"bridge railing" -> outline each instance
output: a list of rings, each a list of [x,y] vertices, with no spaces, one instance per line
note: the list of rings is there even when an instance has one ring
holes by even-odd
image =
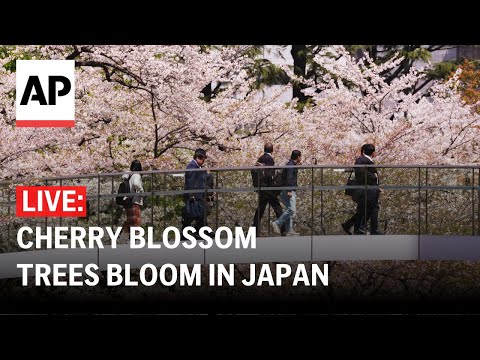
[[[480,170],[478,166],[424,166],[374,165],[378,171],[381,189],[379,219],[381,231],[393,235],[480,235]],[[124,210],[116,205],[117,190],[123,173],[96,174],[7,181],[0,182],[0,252],[19,251],[16,241],[17,230],[22,226],[121,226],[125,218]],[[211,192],[214,200],[206,209],[208,223],[211,228],[241,226],[246,228],[252,225],[254,216],[259,200],[259,191],[270,190],[286,190],[290,187],[261,188],[253,187],[251,171],[259,167],[240,167],[185,170],[158,170],[141,172],[144,190],[142,213],[142,226],[154,226],[154,232],[159,233],[168,226],[181,226],[184,193]],[[344,235],[341,224],[355,213],[356,206],[351,197],[345,195],[346,184],[349,174],[356,167],[372,167],[372,165],[302,165],[296,167],[298,171],[297,202],[297,211],[294,224],[295,229],[301,236]],[[88,212],[86,218],[16,218],[15,213],[15,187],[19,185],[82,185],[87,187]],[[183,190],[185,171],[205,171],[209,172],[213,180],[213,189]],[[276,218],[269,206],[260,223],[258,231],[259,236],[274,236],[270,224]],[[364,190],[378,187],[358,184],[354,189]],[[261,169],[273,168],[280,172],[286,166],[274,166]]]

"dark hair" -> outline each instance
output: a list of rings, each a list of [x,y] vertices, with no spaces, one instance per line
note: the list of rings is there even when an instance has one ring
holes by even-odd
[[[196,159],[200,157],[202,158],[206,158],[207,156],[206,151],[204,149],[198,148],[200,149],[196,149],[194,154],[193,158]]]
[[[266,143],[264,146],[264,152],[268,153],[272,153],[273,151],[273,144],[271,143]]]
[[[135,160],[133,161],[132,162],[130,167],[130,171],[142,171],[142,166],[139,160]]]
[[[301,152],[298,150],[294,150],[293,152],[292,150],[291,158],[292,160],[296,160],[297,158],[301,156]]]
[[[375,150],[375,146],[372,144],[363,144],[361,148],[361,152],[369,156],[372,155]]]

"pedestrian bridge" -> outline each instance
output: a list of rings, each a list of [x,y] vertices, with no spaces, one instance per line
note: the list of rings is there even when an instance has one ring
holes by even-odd
[[[315,165],[311,166],[298,166],[297,209],[295,227],[300,236],[294,237],[273,236],[270,224],[274,212],[268,209],[259,225],[256,249],[221,249],[213,247],[206,250],[199,248],[188,250],[181,247],[174,249],[131,249],[125,244],[116,249],[64,249],[21,251],[16,243],[16,233],[21,226],[121,226],[124,219],[123,209],[115,206],[116,191],[121,181],[121,173],[96,174],[0,182],[0,279],[21,276],[16,263],[96,263],[102,271],[107,263],[130,264],[135,268],[147,263],[159,265],[164,263],[181,264],[330,261],[343,260],[480,260],[480,170],[478,166],[413,166],[375,165],[379,171],[382,191],[380,201],[380,223],[385,235],[345,235],[340,225],[354,212],[356,205],[344,194],[348,177],[353,168],[370,166]],[[259,191],[266,189],[252,187],[251,167],[210,169],[214,182],[213,188],[183,191],[183,177],[186,170],[150,171],[141,172],[144,186],[144,205],[142,209],[142,225],[154,227],[159,232],[169,226],[180,227],[184,193],[212,192],[215,200],[204,214],[212,228],[241,226],[245,228],[251,225],[257,204]],[[15,189],[17,185],[82,185],[87,187],[88,213],[86,218],[16,218],[15,213]],[[359,189],[377,188],[364,185],[353,187]],[[280,171],[283,166],[274,166]]]

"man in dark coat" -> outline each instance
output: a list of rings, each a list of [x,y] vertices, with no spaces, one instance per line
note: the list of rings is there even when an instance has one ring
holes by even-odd
[[[283,175],[283,183],[285,187],[289,187],[290,189],[282,190],[281,199],[286,208],[282,215],[275,221],[271,223],[274,233],[281,234],[281,227],[285,225],[286,236],[299,236],[300,234],[293,229],[293,220],[296,215],[296,189],[298,186],[297,180],[298,170],[296,166],[301,164],[301,152],[298,150],[294,150],[291,155],[291,157],[287,164],[288,167],[284,168],[282,175]]]
[[[370,235],[383,235],[378,229],[378,218],[379,206],[378,202],[380,192],[380,188],[368,188],[365,193],[364,189],[360,190],[356,190],[357,194],[354,198],[357,203],[357,208],[354,216],[342,225],[345,232],[350,233],[350,229],[353,224],[354,227],[354,234],[365,234],[366,224],[370,219]],[[355,167],[355,179],[357,185],[368,185],[377,186],[380,184],[377,170],[375,167]],[[362,155],[355,160],[355,165],[369,165],[374,164],[373,159],[375,156],[375,148],[373,144],[364,144],[361,149]],[[365,216],[365,208],[366,210],[366,219]]]
[[[183,212],[182,230],[186,227],[191,225],[194,220],[195,222],[195,227],[198,235],[198,230],[203,226],[207,226],[206,196],[205,189],[207,185],[208,175],[206,171],[187,171],[185,174],[185,183],[184,190],[204,190],[193,193],[184,193],[184,200],[186,205],[189,203],[196,203],[198,204],[201,215],[197,216],[192,216],[186,211],[186,207],[184,207]],[[187,165],[186,169],[198,169],[202,168],[207,157],[206,151],[203,149],[197,149],[195,151],[193,160]]]
[[[252,226],[257,228],[264,214],[267,204],[270,204],[274,211],[277,219],[282,215],[283,211],[278,198],[278,194],[276,191],[260,190],[258,207],[255,213]],[[264,146],[264,154],[258,159],[257,164],[260,166],[273,166],[276,165],[272,156],[273,150],[273,144],[267,142]],[[274,186],[273,181],[275,174],[275,169],[263,169],[259,176],[261,188]]]

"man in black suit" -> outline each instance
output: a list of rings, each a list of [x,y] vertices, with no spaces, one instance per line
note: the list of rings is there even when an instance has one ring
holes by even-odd
[[[206,200],[205,191],[199,191],[194,193],[183,193],[185,205],[189,203],[198,203],[199,210],[202,215],[194,216],[187,213],[186,206],[182,209],[182,229],[191,225],[194,220],[197,233],[201,227],[208,225],[207,220],[208,213],[206,205]],[[184,190],[204,190],[208,185],[208,180],[209,174],[205,171],[187,171],[185,174],[185,183]],[[193,158],[186,167],[186,169],[198,169],[203,168],[207,155],[205,150],[200,148],[195,150]]]
[[[254,216],[252,227],[258,227],[258,226],[265,211],[267,204],[270,204],[274,211],[277,219],[282,215],[283,211],[278,198],[279,191],[264,190],[260,190],[259,200],[259,204]],[[264,154],[257,160],[257,165],[262,166],[273,166],[276,165],[272,156],[273,150],[273,144],[267,142],[264,146]],[[265,187],[274,186],[273,181],[275,174],[275,169],[263,169],[260,178],[260,186]]]
[[[365,195],[365,190],[356,190],[357,194],[354,198],[357,203],[357,207],[356,212],[353,217],[341,225],[347,234],[351,234],[350,229],[353,224],[354,227],[354,234],[365,234],[366,224],[370,219],[370,235],[384,235],[378,229],[378,218],[379,206],[378,202],[380,192],[380,188],[368,188]],[[355,179],[357,185],[368,185],[379,186],[379,179],[376,167],[355,167]],[[361,149],[362,155],[355,160],[355,165],[369,165],[374,164],[373,159],[376,156],[374,144],[364,144]],[[365,207],[366,209],[366,219],[365,216]]]

